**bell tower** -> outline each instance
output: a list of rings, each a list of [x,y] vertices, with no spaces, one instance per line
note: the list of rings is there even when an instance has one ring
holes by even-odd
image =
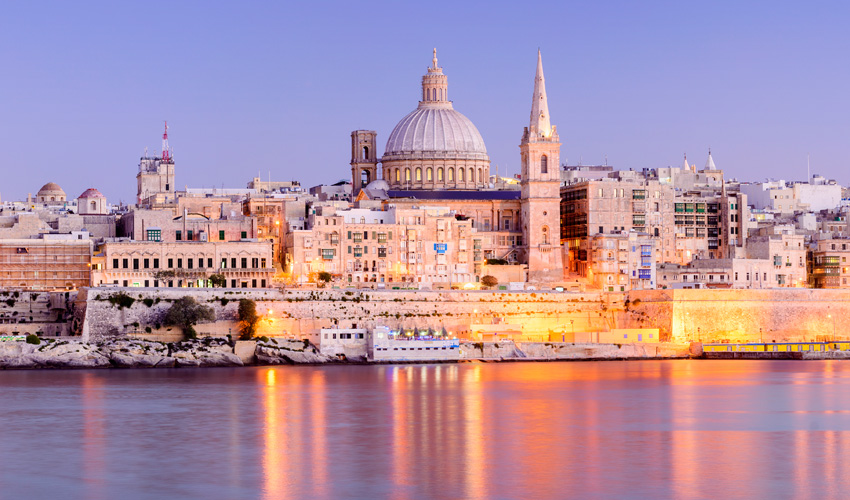
[[[352,173],[352,199],[356,198],[362,188],[366,187],[369,183],[377,179],[377,163],[378,163],[375,144],[376,144],[376,132],[367,130],[356,130],[351,133],[352,147],[351,165]]]
[[[538,50],[538,57],[529,127],[525,128],[520,146],[521,154],[521,206],[523,239],[528,267],[528,281],[533,282],[553,282],[562,281],[564,273],[562,251],[560,243],[560,164],[559,160],[560,144],[556,128],[550,122],[541,55]]]

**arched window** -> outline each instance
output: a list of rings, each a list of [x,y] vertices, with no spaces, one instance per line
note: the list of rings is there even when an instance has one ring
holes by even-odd
[[[541,157],[540,166],[540,171],[543,175],[548,173],[548,158],[545,154]]]
[[[369,171],[365,169],[361,171],[361,185],[365,186],[369,184],[371,182],[370,175]]]
[[[395,182],[400,182],[400,171],[399,169],[395,169]]]
[[[368,146],[364,146],[363,149],[363,159],[368,160],[369,158],[369,151]]]
[[[421,182],[422,180],[422,169],[419,167],[417,167],[415,171],[415,179],[417,182]]]
[[[444,179],[444,171],[443,167],[439,167],[437,171],[437,180],[438,182],[442,182]]]
[[[450,167],[448,170],[448,181],[450,182],[454,182],[454,168]]]
[[[549,230],[547,226],[544,226],[542,229],[541,242],[542,244],[547,245],[549,244]]]
[[[426,180],[430,182],[433,181],[433,169],[430,167],[428,167],[426,171]]]
[[[475,177],[473,168],[470,167],[468,170],[468,181],[471,182],[475,182]]]
[[[483,168],[480,168],[479,171],[479,183],[484,183],[484,177]]]
[[[97,206],[96,207],[96,203],[97,202],[93,201],[91,203],[91,208],[92,210],[96,210]]]
[[[458,171],[458,182],[465,182],[464,178],[465,176],[465,172],[463,168],[459,168]]]

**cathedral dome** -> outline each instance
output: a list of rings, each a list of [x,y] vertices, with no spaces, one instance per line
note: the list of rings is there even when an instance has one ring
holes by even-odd
[[[48,182],[37,192],[37,200],[40,202],[47,202],[66,201],[66,194],[58,184],[52,182]]]
[[[90,188],[85,191],[78,197],[79,199],[96,198],[105,198],[105,196],[95,188]]]
[[[391,132],[385,150],[385,156],[420,156],[434,153],[440,157],[473,158],[487,159],[487,153],[483,138],[473,123],[466,116],[451,108],[450,102],[448,106],[422,105],[402,119]]]

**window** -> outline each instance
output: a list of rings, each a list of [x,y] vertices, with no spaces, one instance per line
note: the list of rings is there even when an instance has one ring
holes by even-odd
[[[453,182],[454,180],[454,169],[450,167],[448,170],[448,180],[449,182]]]
[[[193,236],[194,236],[193,230],[187,230],[187,239],[188,241],[192,241],[194,240]]]
[[[406,168],[405,171],[405,181],[407,182],[411,181],[411,172],[409,168]]]
[[[242,231],[241,234],[241,239],[247,239],[247,233],[246,231]]]
[[[178,230],[177,229],[175,236],[176,241],[181,241],[182,239],[182,231]]]
[[[459,168],[458,171],[458,182],[464,182],[465,175],[464,172],[465,172],[463,168]]]
[[[113,259],[113,263],[112,267],[115,269],[119,268],[119,259]]]
[[[188,258],[187,261],[187,265],[188,269],[193,269],[193,260],[192,258]]]
[[[183,266],[182,258],[178,258],[177,261],[177,268],[182,268]]]
[[[126,259],[122,259],[122,266],[124,269],[128,269],[129,267],[129,260],[125,258]]]
[[[148,269],[149,267],[149,259],[145,258],[144,260],[143,258],[143,267],[144,269]]]
[[[543,175],[548,173],[548,158],[545,154],[541,156],[540,165],[540,171]]]
[[[395,182],[400,182],[400,173],[399,169],[395,169]]]
[[[415,171],[415,179],[417,182],[421,182],[422,180],[422,169],[418,167],[417,167]]]
[[[321,252],[323,260],[332,260],[335,256],[335,249],[321,249]]]
[[[219,233],[219,239],[220,241],[224,241],[225,239],[225,231],[223,230],[219,230],[218,235]]]
[[[159,229],[149,229],[146,231],[147,235],[147,240],[152,241],[161,241],[161,230]]]
[[[426,180],[430,182],[433,181],[433,170],[430,166],[426,171]]]
[[[437,181],[442,182],[444,179],[444,171],[443,167],[439,167],[437,171]]]
[[[245,269],[246,268],[248,267],[247,260],[247,258],[241,258],[241,268]]]
[[[159,260],[158,258],[154,258],[153,261],[153,267],[154,269],[158,269],[159,267]]]
[[[213,260],[212,258],[208,258],[207,261],[207,266],[208,268],[212,268],[213,266]]]

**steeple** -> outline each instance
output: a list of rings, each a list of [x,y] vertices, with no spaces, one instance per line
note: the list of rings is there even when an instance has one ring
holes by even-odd
[[[550,122],[547,98],[545,87],[545,80],[543,72],[542,61],[540,50],[538,48],[538,57],[534,88],[529,131],[531,139],[552,137],[555,133],[554,127],[551,126]]]
[[[705,166],[705,170],[709,171],[710,170],[716,170],[716,167],[712,157],[710,148],[709,147],[708,154],[708,158]]]
[[[438,66],[438,61],[436,51],[434,47],[433,52],[432,66],[428,67],[427,74],[422,77],[422,99],[420,102],[420,107],[427,106],[437,106],[442,107],[446,106],[451,107],[451,102],[447,97],[447,77],[442,73],[442,68]]]
[[[684,157],[683,170],[690,170],[690,166],[688,163],[687,159],[687,155],[685,153]]]

